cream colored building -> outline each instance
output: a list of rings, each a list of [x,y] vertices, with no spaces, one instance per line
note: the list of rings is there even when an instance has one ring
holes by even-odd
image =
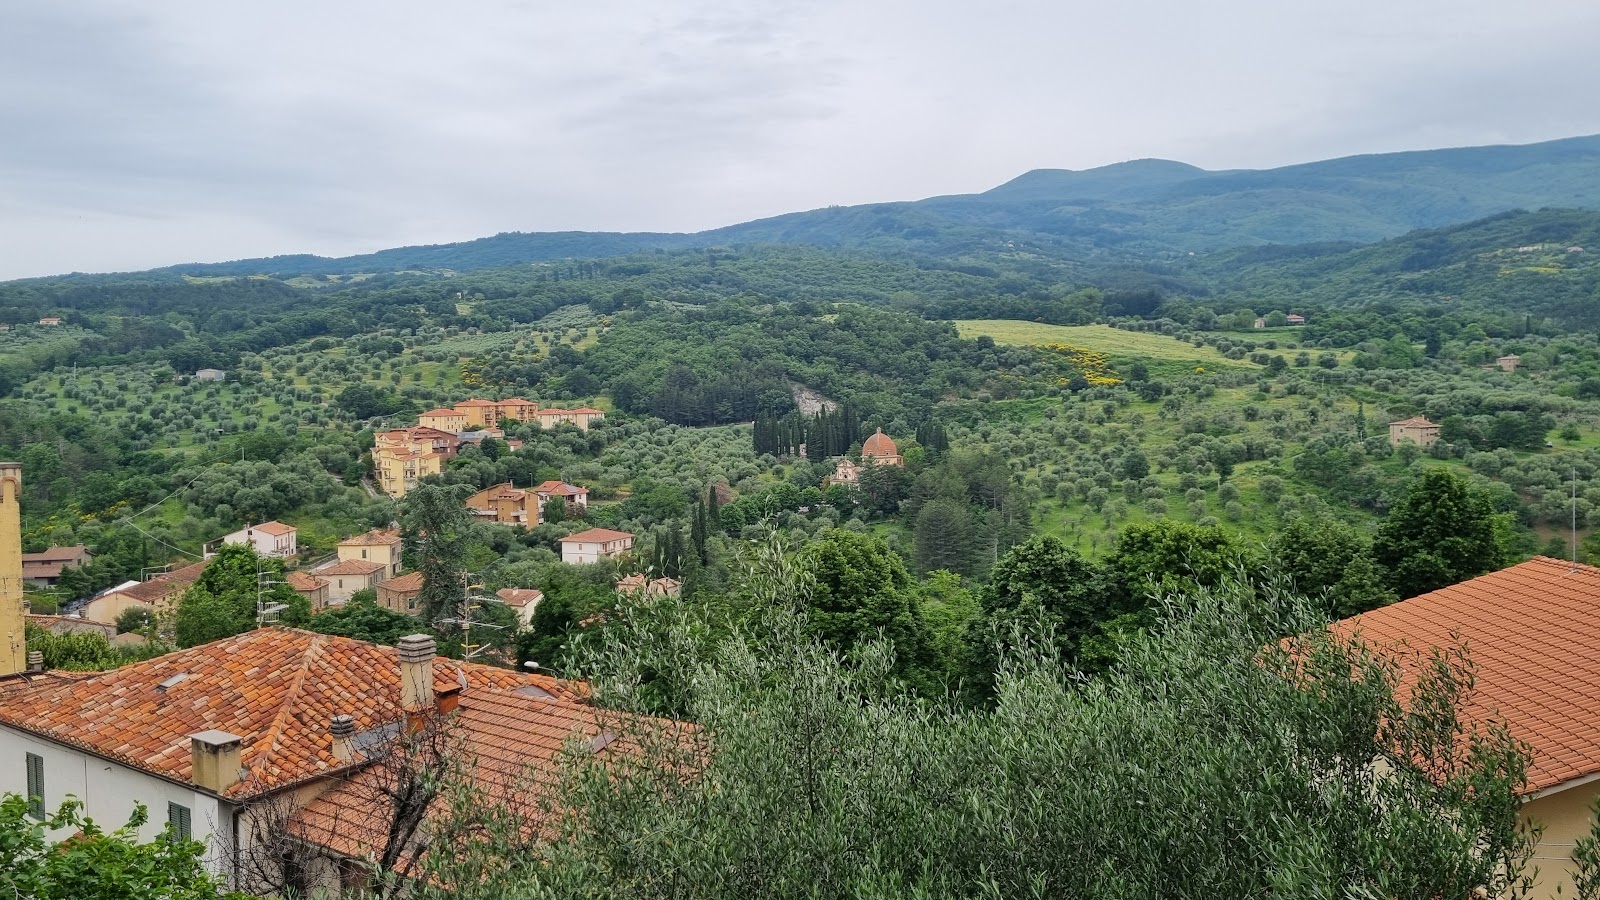
[[[418,418],[418,424],[423,427],[435,429],[451,433],[458,433],[467,429],[469,422],[469,417],[465,414],[454,409],[439,408],[421,414]]]
[[[1412,443],[1425,449],[1438,441],[1441,426],[1420,416],[1389,423],[1389,443],[1396,448],[1405,443]]]
[[[550,430],[562,424],[572,424],[586,432],[593,424],[604,420],[604,412],[590,407],[581,407],[576,409],[566,409],[552,408],[538,410],[536,415],[541,429]]]
[[[530,528],[537,526],[541,520],[540,499],[533,490],[515,488],[511,482],[505,482],[475,493],[466,499],[465,504],[479,520],[514,526]]]
[[[371,452],[378,486],[390,497],[401,498],[422,478],[441,473],[446,462],[455,456],[461,442],[454,433],[424,426],[378,432]]]
[[[602,559],[619,557],[631,551],[635,540],[635,534],[600,528],[593,528],[560,538],[562,562],[572,564],[587,564],[596,562]]]
[[[370,562],[380,564],[383,568],[383,578],[392,578],[398,575],[402,566],[403,543],[399,531],[394,529],[377,529],[339,541],[336,551],[340,562]]]

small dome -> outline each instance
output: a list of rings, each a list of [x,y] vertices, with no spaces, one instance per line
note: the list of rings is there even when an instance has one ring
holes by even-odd
[[[898,449],[895,443],[879,429],[876,433],[868,437],[863,445],[862,455],[868,457],[886,457],[898,455]]]

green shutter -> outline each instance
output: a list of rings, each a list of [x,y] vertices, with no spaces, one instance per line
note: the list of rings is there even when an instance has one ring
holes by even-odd
[[[191,813],[188,807],[169,801],[168,808],[168,822],[174,839],[186,841],[191,839]]]
[[[37,819],[43,820],[45,816],[44,781],[43,760],[41,756],[31,753],[26,753],[26,764],[28,813]]]

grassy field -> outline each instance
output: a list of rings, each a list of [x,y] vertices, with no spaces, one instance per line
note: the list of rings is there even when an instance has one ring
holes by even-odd
[[[1241,360],[1230,360],[1212,347],[1195,347],[1188,343],[1164,335],[1115,329],[1105,325],[1063,326],[1012,320],[961,320],[954,323],[963,339],[987,335],[1002,344],[1038,345],[1058,343],[1106,354],[1111,357],[1190,362],[1201,365],[1223,367],[1252,367],[1251,363]]]

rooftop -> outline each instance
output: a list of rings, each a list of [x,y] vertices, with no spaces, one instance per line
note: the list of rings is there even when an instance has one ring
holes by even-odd
[[[500,598],[507,606],[520,609],[531,603],[536,603],[543,599],[543,593],[537,589],[505,588],[496,592],[496,596]]]
[[[421,572],[413,572],[380,582],[378,587],[394,591],[404,592],[409,591],[420,591],[423,585],[423,577]]]
[[[24,553],[22,557],[24,564],[32,562],[47,563],[70,561],[89,556],[86,545],[81,545],[51,547],[36,553]]]
[[[375,546],[399,544],[402,539],[399,531],[392,529],[376,529],[362,534],[343,539],[339,542],[339,546]]]
[[[303,572],[291,571],[286,574],[285,579],[288,585],[293,589],[299,592],[316,591],[328,585],[326,580]]]
[[[402,719],[398,651],[392,647],[280,627],[270,627],[81,678],[50,678],[0,692],[0,722],[185,784],[191,781],[190,734],[219,729],[242,737],[241,764],[247,777],[225,793],[239,798],[320,775],[339,767],[332,753],[328,724],[334,715],[353,715],[359,733]],[[436,692],[464,688],[464,699],[480,689],[533,689],[565,701],[581,701],[585,692],[580,684],[440,657],[433,666]]]
[[[277,521],[269,521],[254,526],[250,526],[251,529],[265,533],[274,536],[281,536],[294,533],[296,528]]]
[[[530,832],[542,824],[537,795],[557,782],[565,753],[584,749],[593,754],[639,753],[642,734],[648,730],[688,746],[696,729],[692,725],[604,711],[552,696],[538,687],[509,690],[497,688],[464,693],[448,732],[461,757],[471,761],[471,779],[489,803],[504,804]],[[382,797],[389,778],[379,764],[355,774],[342,786],[323,794],[296,812],[288,827],[295,835],[350,858],[363,859],[383,850],[393,810],[374,809],[374,798]]]
[[[197,581],[208,563],[201,561],[170,572],[154,576],[146,581],[109,593],[118,593],[146,603],[154,603],[172,594],[186,589]]]
[[[1430,427],[1437,427],[1439,426],[1424,417],[1418,416],[1388,423],[1391,426]]]
[[[578,543],[601,543],[634,538],[635,534],[600,528],[591,528],[559,539],[563,543],[571,542]]]
[[[316,574],[322,576],[363,576],[370,575],[388,568],[384,565],[376,562],[357,560],[345,560],[325,568],[316,570]]]
[[[1515,737],[1529,743],[1534,749],[1527,790],[1536,791],[1600,773],[1600,615],[1600,569],[1538,556],[1527,562],[1360,615],[1335,624],[1340,633],[1359,633],[1369,643],[1404,660],[1422,660],[1432,647],[1447,647],[1463,641],[1476,674],[1469,715],[1504,718]]]

